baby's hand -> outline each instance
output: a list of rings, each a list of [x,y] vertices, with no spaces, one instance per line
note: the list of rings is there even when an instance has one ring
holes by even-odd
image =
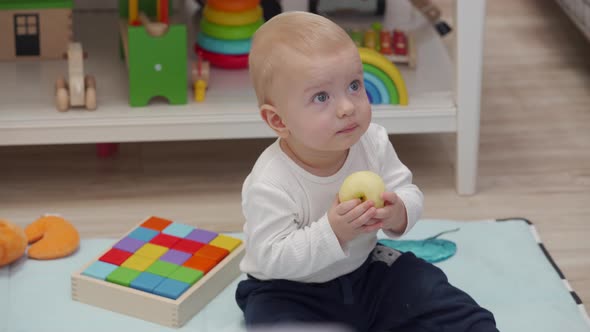
[[[390,230],[395,233],[399,233],[400,234],[404,232],[407,226],[407,215],[405,205],[398,195],[393,192],[384,192],[381,197],[385,202],[385,206],[377,210],[375,215],[369,224],[374,223],[381,223],[383,229]]]
[[[371,219],[375,217],[377,211],[372,201],[366,201],[362,203],[359,199],[351,200],[341,203],[339,201],[337,194],[334,202],[328,213],[328,219],[333,230],[339,241],[342,247],[347,243],[361,234],[375,231],[382,227],[382,221],[375,222]]]

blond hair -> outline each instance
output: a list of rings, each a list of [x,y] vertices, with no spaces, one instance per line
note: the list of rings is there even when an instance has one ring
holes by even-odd
[[[302,56],[328,55],[345,47],[355,47],[354,43],[345,31],[332,21],[319,15],[306,12],[293,11],[280,14],[272,18],[257,30],[253,37],[249,58],[249,65],[250,77],[255,90],[259,105],[270,103],[270,96],[276,71],[289,65],[285,60],[284,56],[293,53]]]

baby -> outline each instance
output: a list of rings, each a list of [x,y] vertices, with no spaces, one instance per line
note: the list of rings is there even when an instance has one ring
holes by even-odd
[[[322,16],[303,12],[289,12],[274,16],[254,34],[249,60],[250,72],[262,118],[278,137],[259,157],[243,185],[242,206],[246,222],[244,226],[246,253],[240,267],[249,277],[239,283],[236,295],[237,304],[243,310],[248,327],[295,323],[336,324],[359,331],[497,331],[493,315],[460,290],[450,285],[441,270],[409,253],[404,254],[377,244],[377,231],[382,230],[389,238],[397,238],[408,232],[421,216],[424,196],[412,182],[412,173],[398,158],[385,129],[371,122],[371,108],[363,83],[363,69],[358,49],[343,29]],[[385,207],[376,208],[373,202],[356,200],[340,202],[337,196],[340,185],[349,174],[362,170],[370,170],[380,175],[386,184]]]

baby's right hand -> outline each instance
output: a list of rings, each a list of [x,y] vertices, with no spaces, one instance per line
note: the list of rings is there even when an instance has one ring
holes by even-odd
[[[368,233],[380,229],[382,222],[375,223],[372,219],[376,214],[376,209],[373,202],[369,200],[361,203],[360,199],[350,200],[340,204],[337,194],[334,202],[328,213],[328,219],[331,226],[341,245],[342,246],[363,233]]]

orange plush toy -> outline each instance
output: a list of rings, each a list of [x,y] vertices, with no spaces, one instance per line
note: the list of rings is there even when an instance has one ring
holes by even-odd
[[[36,220],[25,228],[25,232],[29,244],[34,243],[28,250],[28,257],[43,260],[50,259],[54,259],[68,256],[73,253],[78,249],[80,238],[77,230],[73,225],[62,217],[51,215],[46,215]]]
[[[66,220],[58,216],[47,215],[40,218],[26,227],[24,231],[18,226],[5,220],[0,220],[0,267],[10,264],[22,256],[27,248],[27,244],[33,243],[28,250],[28,257],[41,260],[54,259],[68,256],[78,250],[80,239],[78,232],[74,226]]]
[[[19,226],[5,220],[0,219],[0,267],[9,264],[18,259],[23,255],[27,246],[27,239],[23,229],[19,227]]]

